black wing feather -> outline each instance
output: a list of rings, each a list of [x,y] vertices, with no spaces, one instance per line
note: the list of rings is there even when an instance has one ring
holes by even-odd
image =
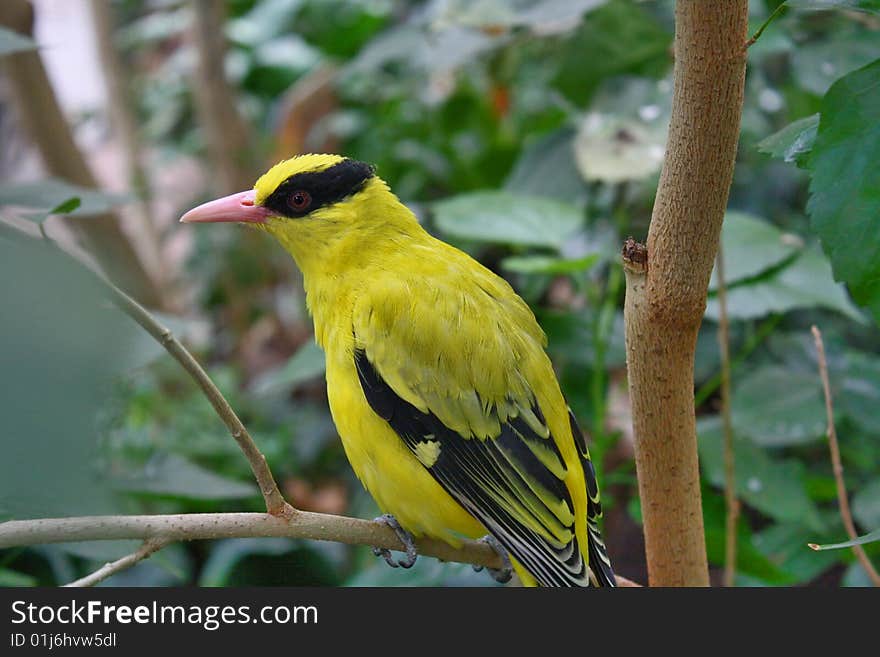
[[[574,535],[568,543],[562,544],[523,524],[493,498],[493,493],[507,499],[522,499],[525,491],[531,491],[530,485],[511,464],[511,459],[542,487],[574,509],[570,495],[563,482],[545,467],[526,444],[524,440],[537,440],[556,448],[552,441],[537,436],[520,417],[503,424],[500,435],[489,440],[465,439],[447,427],[433,413],[425,413],[399,397],[383,379],[361,349],[355,352],[355,362],[362,389],[371,408],[389,424],[411,450],[426,440],[439,441],[440,448],[437,460],[427,468],[438,483],[469,512],[481,521],[499,542],[544,586],[589,586],[589,574]],[[541,503],[535,496],[524,501],[524,505]],[[548,536],[554,533],[546,527]],[[534,410],[540,418],[537,406]]]
[[[587,486],[588,500],[587,514],[588,520],[589,563],[600,586],[611,587],[616,586],[616,580],[607,551],[598,526],[598,521],[603,515],[594,465],[590,459],[584,436],[577,423],[574,414],[569,409],[569,416],[572,433],[579,450]]]

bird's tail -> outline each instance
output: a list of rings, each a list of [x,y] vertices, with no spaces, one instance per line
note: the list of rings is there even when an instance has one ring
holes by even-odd
[[[593,575],[592,579],[598,586],[609,587],[616,587],[616,580],[606,548],[597,522],[603,515],[595,469],[591,460],[584,436],[577,423],[573,413],[569,408],[569,417],[573,436],[578,447],[587,487],[588,498],[587,509],[587,523],[588,563]]]
[[[593,574],[593,578],[598,586],[605,587],[616,587],[616,580],[605,545],[598,527],[592,519],[588,519],[587,527],[588,541],[589,566]]]

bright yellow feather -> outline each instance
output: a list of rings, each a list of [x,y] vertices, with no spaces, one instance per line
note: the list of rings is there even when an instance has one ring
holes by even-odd
[[[530,310],[509,284],[464,253],[429,235],[381,179],[374,175],[353,193],[299,217],[273,215],[261,226],[277,239],[302,269],[308,307],[314,319],[316,339],[326,353],[328,394],[332,414],[352,467],[384,513],[390,513],[412,534],[435,537],[456,545],[462,537],[478,538],[490,530],[449,493],[431,470],[456,445],[427,434],[410,446],[368,403],[354,358],[360,352],[405,407],[440,421],[455,441],[493,441],[512,425],[529,434],[520,445],[507,444],[494,453],[501,474],[488,472],[485,464],[461,476],[479,488],[484,503],[502,510],[516,525],[560,551],[573,540],[585,563],[589,561],[587,463],[573,436],[568,409],[545,351],[546,338]],[[277,164],[255,183],[255,204],[266,204],[280,186],[298,174],[326,172],[345,159],[334,155],[305,155]],[[547,482],[561,481],[567,500],[547,488],[528,468],[546,468]],[[514,565],[526,585],[537,580],[521,562]]]

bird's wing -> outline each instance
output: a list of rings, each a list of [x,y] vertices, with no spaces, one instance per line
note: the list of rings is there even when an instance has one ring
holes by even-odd
[[[576,506],[566,481],[585,482],[568,471],[582,465],[569,436],[553,436],[530,383],[530,367],[556,382],[543,350],[543,336],[528,308],[511,290],[487,277],[477,292],[433,281],[428,295],[423,288],[414,290],[404,281],[371,282],[371,294],[361,299],[353,315],[354,359],[362,389],[372,410],[384,418],[433,477],[466,509],[480,521],[541,585],[588,585],[590,576],[581,546],[576,529]],[[601,512],[591,464],[584,473],[590,498],[585,511]]]

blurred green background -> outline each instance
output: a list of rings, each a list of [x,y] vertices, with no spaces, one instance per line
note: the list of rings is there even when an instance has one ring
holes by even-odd
[[[40,225],[61,242],[71,225],[100,212],[115,211],[157,292],[151,300],[159,315],[194,351],[248,426],[290,500],[303,509],[371,518],[379,512],[351,473],[327,410],[322,353],[312,340],[298,274],[288,256],[265,236],[232,225],[196,230],[175,223],[195,203],[248,186],[271,163],[300,152],[335,151],[373,164],[431,231],[505,276],[531,305],[545,331],[564,391],[589,439],[604,496],[606,542],[618,573],[646,582],[623,348],[623,278],[617,254],[624,237],[645,238],[662,161],[671,97],[673,6],[671,1],[578,0],[562,1],[231,0],[221,3],[164,0],[60,3],[35,1],[36,41],[81,150],[105,191],[92,193],[57,179],[35,153],[28,126],[41,120],[23,121],[13,84],[0,85],[0,132],[4,140],[0,209],[4,221]],[[865,586],[867,577],[848,549],[814,553],[805,543],[844,541],[825,435],[825,414],[810,326],[819,325],[825,336],[846,480],[860,533],[880,528],[880,337],[876,293],[833,278],[828,233],[807,218],[818,112],[833,111],[832,83],[880,58],[880,16],[861,1],[832,12],[821,2],[795,2],[749,50],[746,95],[737,165],[723,234],[733,375],[733,420],[739,499],[737,585]],[[0,520],[63,515],[261,510],[263,505],[246,462],[206,400],[174,361],[131,321],[109,306],[89,278],[45,244],[9,239],[0,231],[3,318],[0,322],[0,445]],[[495,585],[485,573],[423,557],[411,571],[390,570],[366,548],[284,539],[248,539],[174,544],[103,585]],[[696,360],[696,391],[705,524],[713,582],[719,581],[724,552],[723,464],[720,421],[717,275],[713,278]],[[52,585],[68,582],[133,549],[135,542],[65,544],[0,550],[0,585]],[[876,192],[846,210],[865,231],[841,234],[875,259],[880,213]],[[199,48],[219,48],[225,83],[205,83]],[[751,1],[752,30],[759,28],[779,2]],[[858,143],[867,167],[880,156],[876,130]],[[0,54],[31,47],[0,31]],[[199,32],[211,16],[221,21],[206,47]],[[73,196],[82,204],[67,217],[55,207]]]

